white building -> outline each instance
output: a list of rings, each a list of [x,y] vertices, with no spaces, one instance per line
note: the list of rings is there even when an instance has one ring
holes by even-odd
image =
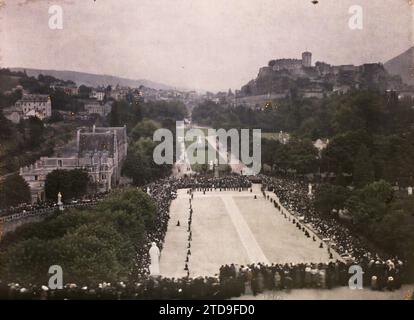
[[[48,95],[32,94],[24,94],[22,99],[18,100],[13,107],[8,108],[4,109],[4,114],[6,118],[15,123],[19,123],[23,119],[27,119],[30,117],[36,117],[42,120],[51,117],[52,113],[51,104],[51,100]]]
[[[90,98],[93,98],[97,100],[98,101],[103,101],[105,96],[105,92],[100,90],[93,90],[90,94]]]
[[[103,117],[107,116],[111,111],[112,109],[112,105],[109,103],[102,104],[98,102],[93,102],[85,104],[85,111],[89,113],[87,114],[95,114],[99,115]]]

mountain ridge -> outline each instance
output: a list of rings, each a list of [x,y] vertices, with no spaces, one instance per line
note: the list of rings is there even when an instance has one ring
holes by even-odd
[[[8,68],[13,71],[26,71],[27,75],[36,77],[40,74],[52,76],[65,81],[70,80],[76,83],[78,86],[83,85],[95,87],[102,86],[109,86],[107,85],[115,86],[118,84],[121,86],[138,87],[142,85],[151,88],[161,90],[169,90],[175,87],[164,84],[144,79],[131,79],[117,76],[102,74],[98,74],[67,70],[57,70],[45,69],[25,68],[19,67],[17,68]]]
[[[384,67],[389,73],[393,75],[398,75],[402,77],[403,82],[409,85],[414,85],[414,46],[397,56],[391,59],[384,63]]]

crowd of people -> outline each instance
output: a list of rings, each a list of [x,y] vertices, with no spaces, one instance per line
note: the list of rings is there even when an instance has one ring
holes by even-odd
[[[273,264],[269,265],[257,264],[245,265],[227,265],[220,267],[218,276],[211,277],[183,278],[169,278],[142,276],[139,280],[128,283],[102,283],[95,287],[78,286],[74,284],[67,284],[62,289],[52,290],[45,286],[33,286],[23,287],[18,284],[0,284],[0,299],[118,299],[227,299],[247,295],[255,295],[268,291],[276,291],[306,288],[327,289],[349,285],[349,264],[339,261],[332,261],[327,263]],[[359,264],[364,269],[362,286],[374,290],[394,290],[400,288],[404,280],[404,265],[399,261],[388,261],[384,263],[372,260]]]
[[[8,209],[0,209],[0,216],[4,216],[22,213],[23,212],[30,212],[43,210],[52,208],[56,206],[56,204],[51,201],[44,201],[46,202],[42,202],[33,204],[24,203],[17,206],[6,208]]]
[[[42,201],[44,202],[32,203],[23,203],[17,206],[4,209],[0,210],[0,217],[10,217],[15,216],[15,218],[22,217],[28,215],[34,215],[41,214],[52,211],[58,209],[58,204],[54,201]],[[62,203],[65,208],[74,207],[80,207],[85,206],[96,203],[100,200],[104,199],[108,194],[108,192],[103,192],[101,193],[92,194],[85,198],[79,199],[71,199]]]
[[[250,187],[252,183],[246,176],[242,176],[233,174],[221,177],[215,177],[207,175],[186,176],[176,179],[179,188],[192,189],[200,191],[209,189],[222,190],[233,190],[241,188],[244,190]]]
[[[308,288],[330,289],[343,286],[348,286],[350,277],[349,270],[350,264],[337,260],[326,263],[273,264],[271,265],[255,264],[245,266],[227,265],[220,267],[220,283],[229,283],[227,282],[239,283],[235,287],[239,288],[239,292],[233,292],[232,294],[237,296],[243,294],[251,294],[255,295],[267,290],[284,290]],[[403,275],[404,266],[401,261],[388,261],[384,264],[373,260],[369,262],[365,261],[359,265],[364,271],[362,285],[373,290],[394,290],[400,288],[404,280]]]
[[[178,189],[186,189],[205,192],[209,190],[247,190],[251,185],[250,180],[246,177],[238,175],[230,175],[218,178],[207,175],[197,175],[195,176],[184,176],[179,178],[171,177],[163,179],[153,183],[147,184],[143,189],[153,200],[156,206],[157,211],[153,229],[149,230],[142,244],[137,247],[137,253],[132,274],[132,279],[137,279],[140,277],[149,275],[149,266],[150,262],[149,251],[152,242],[156,243],[161,251],[164,245],[164,240],[167,230],[170,217],[169,210],[172,200],[176,198]],[[192,234],[191,230],[192,212],[191,202],[189,206],[188,232],[187,265],[191,254],[191,244]]]
[[[219,178],[200,176],[175,178],[171,177],[146,185],[143,189],[153,200],[156,206],[156,215],[153,229],[148,230],[143,243],[137,246],[136,260],[128,283],[102,283],[95,287],[91,288],[69,284],[59,290],[51,290],[45,286],[35,286],[23,287],[18,284],[0,284],[0,299],[225,299],[248,294],[256,295],[267,290],[288,290],[296,288],[324,288],[328,289],[340,286],[347,286],[350,277],[349,266],[356,264],[362,267],[364,286],[376,290],[392,290],[400,288],[401,284],[406,282],[406,265],[396,257],[385,260],[365,249],[361,242],[353,237],[350,231],[333,219],[320,216],[313,207],[311,199],[308,195],[308,185],[302,182],[272,178],[261,176],[264,197],[272,201],[279,212],[289,219],[309,237],[311,236],[306,228],[301,229],[303,225],[310,226],[319,237],[329,239],[330,246],[344,256],[353,257],[353,260],[335,260],[331,254],[329,263],[274,264],[269,265],[255,264],[242,266],[233,264],[222,266],[218,271],[218,276],[191,278],[189,267],[191,258],[193,199],[193,191],[207,192],[211,190],[251,190],[251,181],[246,177],[234,175]],[[177,196],[177,189],[189,189],[188,221],[178,221],[177,224],[186,223],[188,235],[186,260],[182,263],[187,276],[183,278],[150,277],[149,267],[150,263],[149,250],[152,242],[156,242],[160,250],[162,250],[170,216],[169,211],[171,203]],[[288,213],[268,196],[274,193]]]
[[[314,208],[312,196],[309,193],[308,183],[302,181],[270,177],[265,176],[261,176],[264,188],[267,192],[274,193],[278,198],[283,207],[291,213],[303,218],[303,222],[308,225],[323,239],[327,239],[335,250],[346,258],[354,259],[357,262],[363,259],[379,259],[378,254],[370,251],[367,247],[348,227],[333,216],[331,217],[323,216]],[[313,185],[313,189],[318,186]]]

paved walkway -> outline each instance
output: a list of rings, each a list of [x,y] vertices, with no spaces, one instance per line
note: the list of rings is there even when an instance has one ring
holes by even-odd
[[[182,138],[181,138],[177,147],[179,150],[178,155],[179,153],[179,158],[177,162],[173,165],[172,175],[176,177],[181,177],[185,175],[191,175],[195,173],[193,172],[191,167],[190,162],[188,158],[187,152],[184,139]],[[176,129],[180,128],[182,131],[182,127],[179,127]]]
[[[227,150],[224,149],[222,144],[217,142],[216,139],[217,135],[208,135],[207,140],[212,147],[218,152],[219,156],[223,159],[228,159],[229,164],[232,170],[232,172],[239,174],[243,173],[245,171],[246,167],[244,164],[231,153],[230,152],[228,158],[227,155]]]
[[[278,197],[272,192],[265,192],[266,196],[276,201],[281,208],[281,211],[286,214],[292,218],[294,218],[298,219],[300,217],[295,215],[283,206],[280,201]],[[314,231],[313,227],[309,224],[303,224],[302,222],[302,227],[303,225],[312,237],[314,236],[320,240],[320,236]],[[334,259],[337,260],[344,261],[344,260],[340,255],[340,254],[333,249],[331,249],[331,253],[332,253]],[[325,245],[330,245],[330,241],[323,241],[327,244]]]
[[[297,229],[292,220],[280,213],[269,200],[265,199],[261,193],[259,185],[253,185],[253,191],[222,191],[194,192],[192,226],[191,254],[188,263],[191,277],[204,276],[212,276],[217,274],[221,265],[234,263],[240,265],[244,265],[252,263],[288,263],[311,262],[329,262],[329,257],[326,245],[322,250],[319,246],[322,240],[318,239],[307,238],[302,231]],[[163,249],[160,260],[160,270],[162,275],[168,277],[180,277],[186,275],[185,267],[188,247],[189,196],[186,190],[178,190],[178,197],[173,201],[170,211],[170,219]],[[181,225],[176,226],[179,220]]]
[[[239,236],[241,242],[244,248],[251,263],[261,262],[269,265],[269,261],[266,257],[253,234],[236,204],[231,196],[220,196],[224,203],[227,211]]]
[[[408,300],[414,289],[414,285],[404,285],[401,289],[394,291],[374,291],[369,289],[369,288],[361,290],[352,290],[347,287],[343,287],[331,289],[298,289],[287,291],[288,290],[276,291],[267,291],[256,296],[250,295],[246,295],[239,298],[235,298],[235,300]]]

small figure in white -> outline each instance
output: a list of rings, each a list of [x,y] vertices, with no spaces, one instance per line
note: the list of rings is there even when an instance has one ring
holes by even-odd
[[[413,189],[410,185],[410,187],[408,187],[408,195],[411,196],[413,195]]]
[[[63,204],[62,201],[62,195],[60,191],[58,194],[58,202],[57,203],[59,206]]]
[[[308,187],[308,196],[312,196],[312,184],[309,184]]]
[[[158,276],[160,273],[159,267],[159,263],[160,251],[155,242],[152,242],[152,245],[149,251],[150,259],[151,257],[151,261],[150,268],[149,266],[151,276]]]
[[[147,194],[150,195],[151,195],[150,189],[151,188],[147,187]]]
[[[60,211],[63,211],[64,209],[62,201],[62,195],[59,191],[58,196],[58,201],[57,203]]]

